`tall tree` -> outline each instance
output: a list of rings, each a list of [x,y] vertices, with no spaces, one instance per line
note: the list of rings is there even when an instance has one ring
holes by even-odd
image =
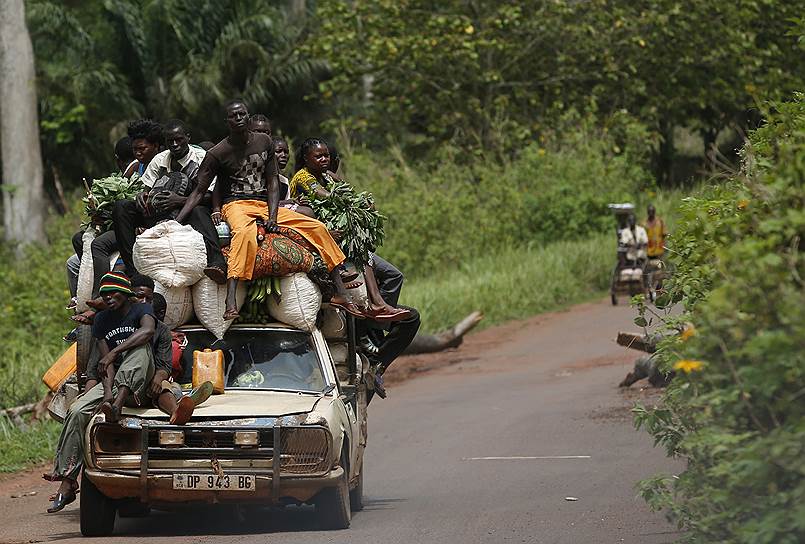
[[[34,59],[31,41],[25,21],[25,9],[23,0],[0,0],[0,71],[3,75],[0,81],[0,153],[3,161],[2,178],[4,233],[6,240],[25,243],[44,239],[43,171],[39,136]]]

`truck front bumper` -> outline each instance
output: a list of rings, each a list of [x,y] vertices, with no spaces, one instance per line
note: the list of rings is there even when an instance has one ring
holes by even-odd
[[[173,490],[173,473],[149,474],[144,478],[139,475],[86,468],[85,474],[104,496],[114,499],[137,498],[146,503],[200,502],[211,503],[251,503],[274,504],[288,498],[301,502],[310,501],[321,489],[337,486],[344,473],[343,467],[335,467],[323,476],[305,477],[281,477],[276,484],[270,474],[255,474],[255,491],[197,490]],[[175,473],[195,474],[195,472],[177,471]]]

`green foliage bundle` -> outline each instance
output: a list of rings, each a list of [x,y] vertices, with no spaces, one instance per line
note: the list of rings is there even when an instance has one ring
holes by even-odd
[[[329,187],[330,195],[325,198],[314,198],[311,203],[318,219],[324,223],[331,230],[336,230],[340,232],[339,244],[349,261],[362,270],[364,265],[369,259],[372,252],[382,245],[385,235],[384,225],[386,218],[374,206],[372,195],[365,191],[357,192],[347,183],[337,182]]]
[[[796,543],[805,541],[805,348],[805,257],[802,250],[805,237],[805,95],[798,93],[792,101],[777,104],[765,126],[752,134],[742,153],[743,167],[728,183],[711,187],[683,203],[682,216],[672,240],[677,269],[667,300],[659,300],[661,306],[677,299],[685,305],[686,313],[669,324],[676,327],[683,321],[691,323],[678,339],[665,341],[659,353],[667,366],[678,371],[659,408],[649,411],[638,408],[636,423],[645,427],[670,454],[687,460],[686,470],[674,478],[660,476],[641,482],[642,494],[655,509],[667,508],[693,542],[768,543]]]
[[[130,180],[117,173],[107,177],[94,180],[90,191],[82,200],[85,205],[85,213],[88,219],[87,224],[95,225],[100,228],[102,232],[110,229],[112,224],[112,212],[116,201],[127,199],[132,199],[145,188],[139,177],[134,175]]]

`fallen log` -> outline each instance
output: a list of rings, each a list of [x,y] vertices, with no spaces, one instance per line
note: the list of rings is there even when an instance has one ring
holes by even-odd
[[[656,339],[638,333],[624,332],[619,332],[617,336],[617,344],[629,348],[649,353],[654,353],[656,349]]]
[[[475,311],[448,330],[435,334],[436,335],[421,333],[417,334],[412,342],[403,353],[406,355],[438,352],[446,349],[458,347],[463,342],[463,336],[478,324],[483,318],[483,314],[479,311]]]

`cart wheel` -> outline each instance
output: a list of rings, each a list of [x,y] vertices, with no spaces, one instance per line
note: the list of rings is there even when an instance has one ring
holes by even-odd
[[[614,292],[612,293],[611,294],[611,302],[613,306],[614,306],[618,305],[618,301],[617,296]]]

